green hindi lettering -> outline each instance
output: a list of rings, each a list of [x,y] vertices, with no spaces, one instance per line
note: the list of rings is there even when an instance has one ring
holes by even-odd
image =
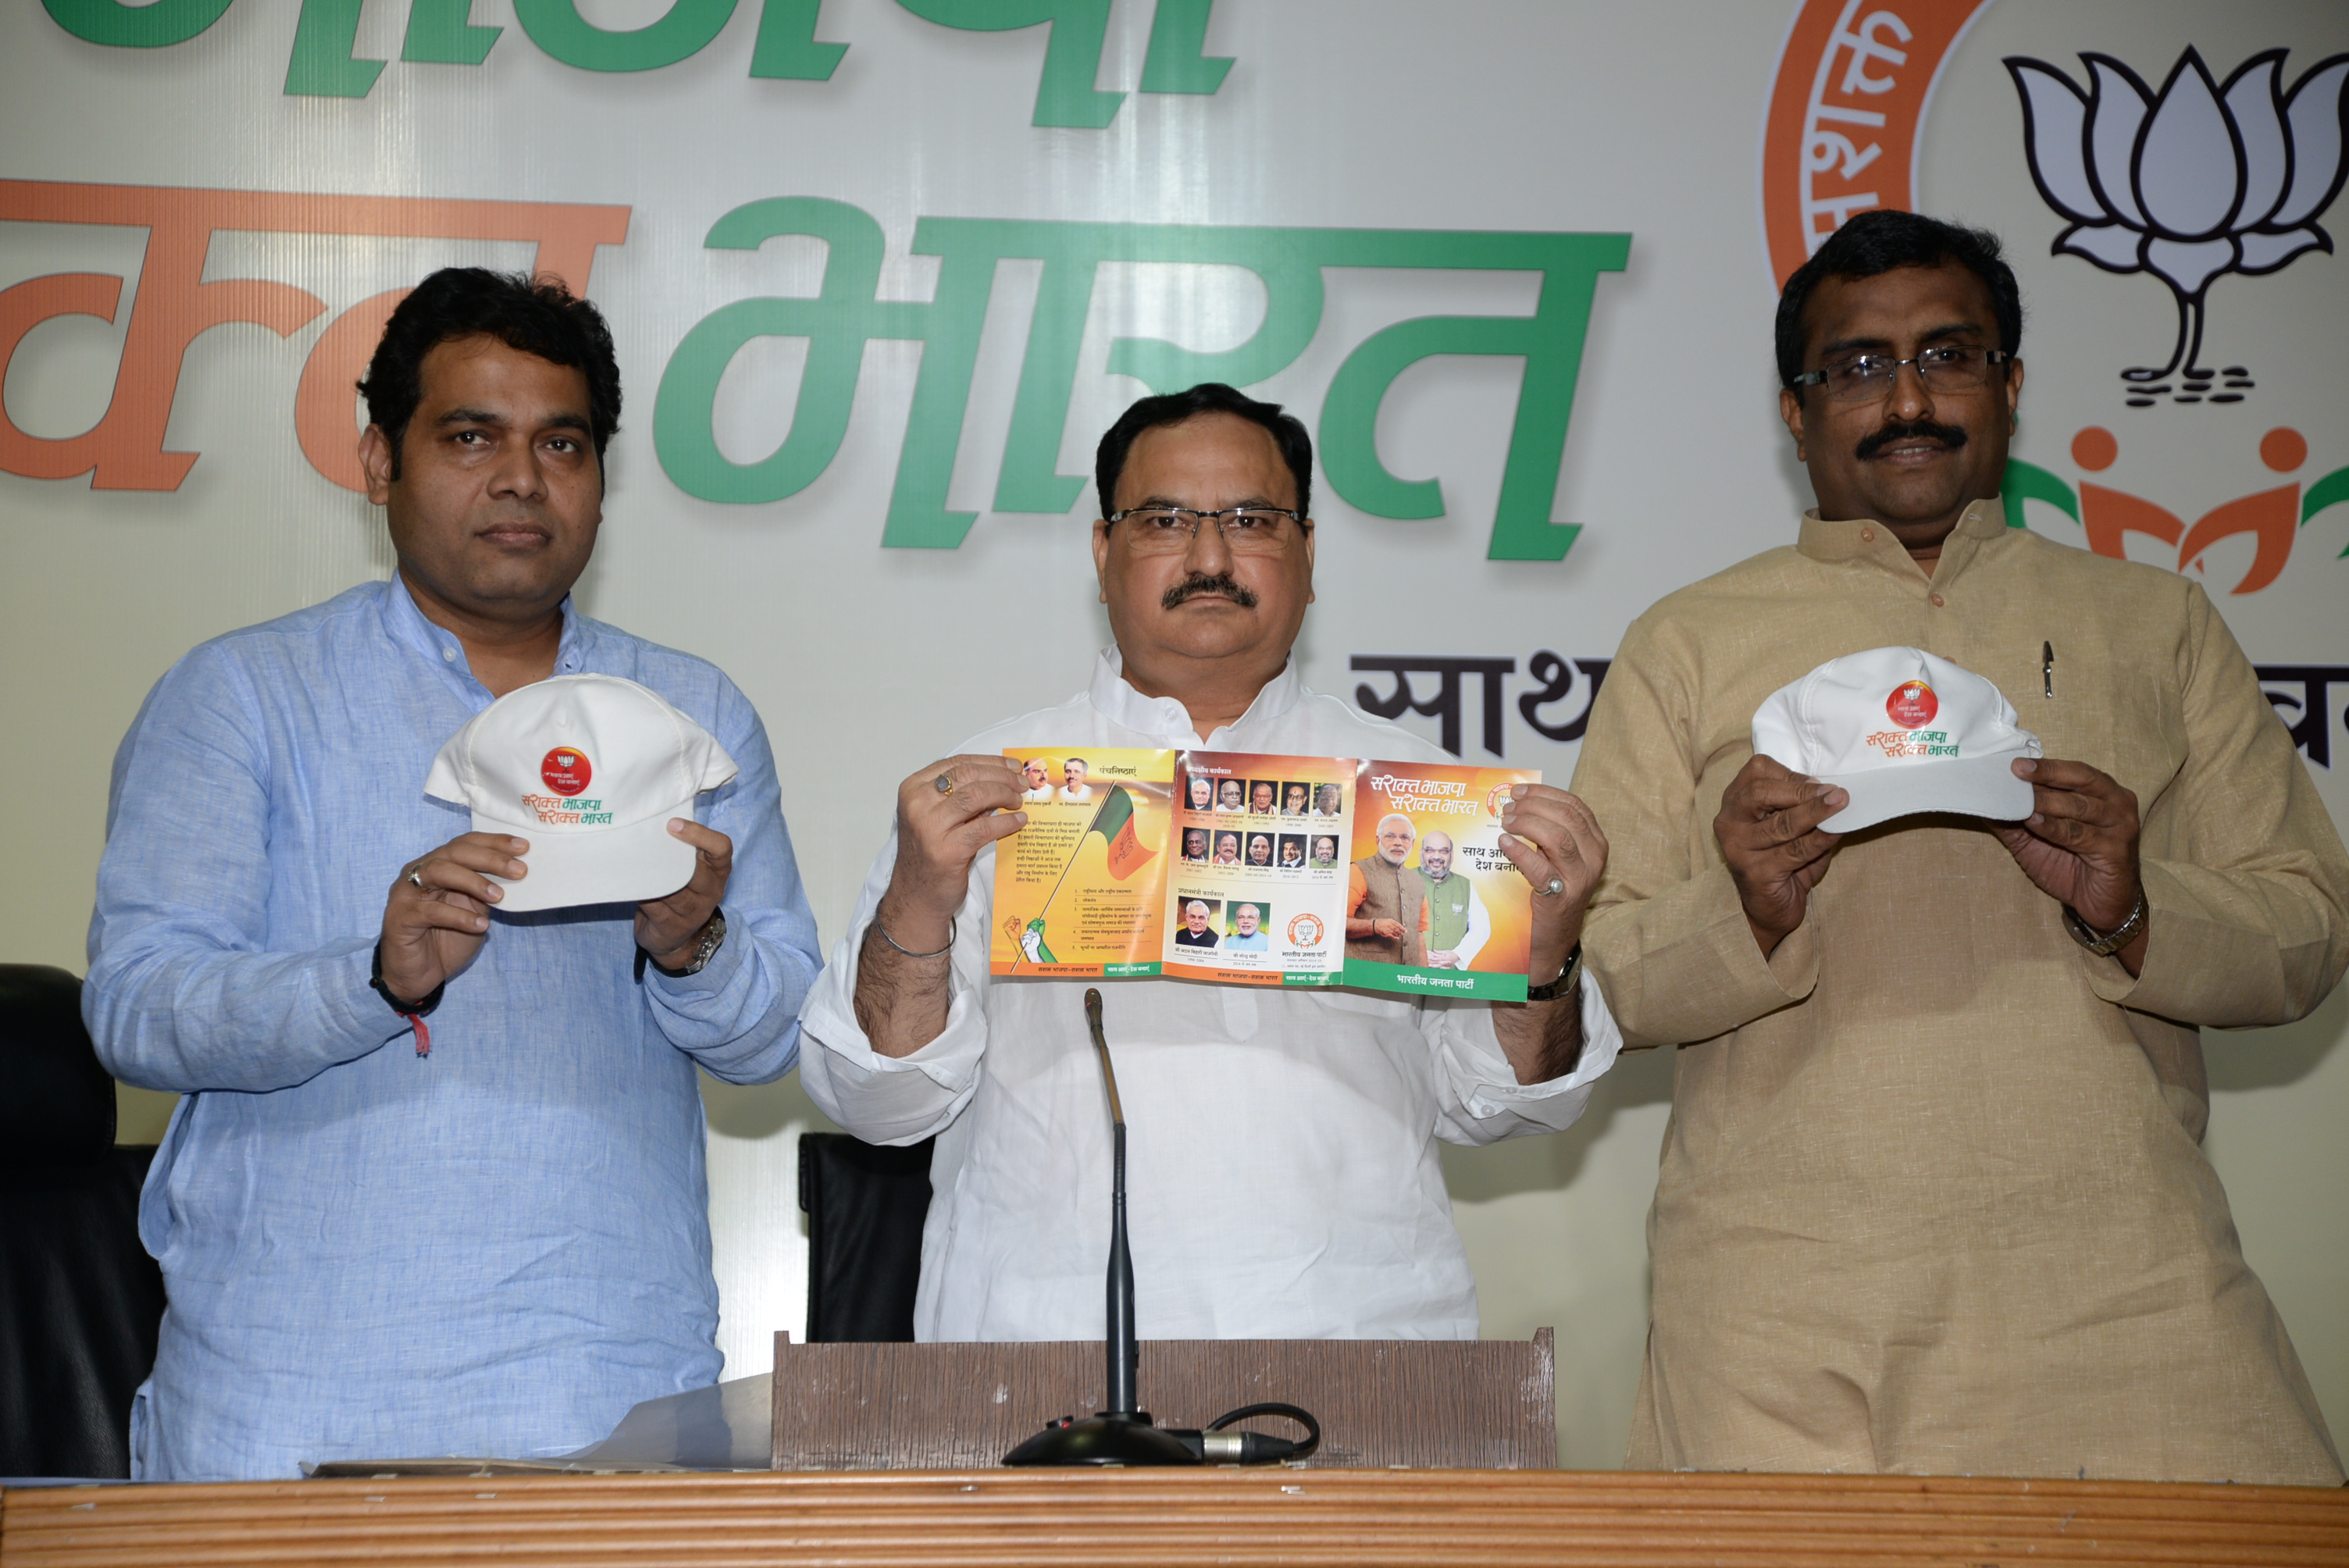
[[[1081,496],[1087,479],[1057,469],[1097,269],[1110,261],[1240,266],[1263,283],[1267,304],[1255,332],[1231,349],[1198,352],[1158,338],[1114,337],[1105,368],[1164,393],[1209,380],[1257,385],[1296,362],[1321,326],[1325,267],[1523,271],[1541,275],[1537,308],[1528,316],[1435,316],[1397,323],[1354,347],[1331,381],[1319,424],[1324,471],[1340,496],[1374,516],[1420,520],[1443,514],[1441,482],[1395,480],[1375,451],[1376,418],[1390,385],[1408,366],[1435,354],[1516,356],[1526,366],[1488,553],[1493,559],[1561,560],[1578,528],[1549,520],[1598,275],[1625,266],[1630,236],[1137,224],[926,218],[916,225],[912,252],[940,258],[936,290],[928,303],[874,298],[885,242],[878,223],[856,207],[821,198],[780,198],[749,203],[721,217],[705,241],[710,248],[752,250],[781,235],[812,236],[827,245],[823,283],[816,296],[750,298],[720,307],[689,331],[667,364],[657,396],[654,440],[663,469],[682,490],[706,500],[743,505],[779,500],[811,485],[833,461],[845,431],[867,340],[918,339],[924,347],[882,542],[894,548],[957,548],[978,514],[947,511],[947,491],[967,413],[981,331],[999,261],[1040,261],[1041,271],[993,504],[1000,511],[1062,513]],[[740,349],[761,335],[805,338],[809,351],[788,436],[766,459],[736,464],[716,447],[711,417],[719,383]]]

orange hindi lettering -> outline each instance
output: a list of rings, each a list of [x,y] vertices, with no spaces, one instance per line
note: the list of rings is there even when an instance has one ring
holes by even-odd
[[[0,470],[47,480],[91,473],[93,489],[176,490],[200,453],[166,451],[163,443],[183,356],[193,339],[213,326],[234,322],[260,325],[285,337],[308,325],[328,307],[308,291],[265,279],[202,279],[212,234],[221,231],[341,236],[523,242],[536,245],[533,268],[585,294],[597,245],[624,243],[631,211],[626,206],[269,192],[0,180],[0,221],[114,225],[147,229],[149,237],[111,400],[98,424],[82,435],[56,440],[25,434],[0,407]],[[297,392],[296,433],[311,463],[336,483],[358,490],[353,387],[398,291],[353,305],[315,345]],[[123,279],[80,273],[36,278],[0,293],[0,385],[23,335],[47,319],[74,313],[113,320]]]

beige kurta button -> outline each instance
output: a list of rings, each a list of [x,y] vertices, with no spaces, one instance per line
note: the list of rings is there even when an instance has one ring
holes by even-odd
[[[1942,594],[1937,592],[1930,595],[1930,602],[1934,607],[1945,607],[1946,602]]]
[[[1875,537],[1875,531],[1871,528],[1866,528],[1861,531],[1860,537],[1864,542],[1872,542]]]

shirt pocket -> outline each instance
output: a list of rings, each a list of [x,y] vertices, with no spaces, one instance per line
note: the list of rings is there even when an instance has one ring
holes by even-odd
[[[2176,778],[2188,755],[2182,709],[2167,660],[2144,665],[2126,657],[2132,649],[2083,645],[2085,639],[2075,638],[2071,646],[2057,645],[2051,698],[2043,672],[2034,668],[2015,703],[2018,727],[2038,735],[2048,758],[2085,763],[2110,775],[2137,796],[2140,812],[2147,810]]]

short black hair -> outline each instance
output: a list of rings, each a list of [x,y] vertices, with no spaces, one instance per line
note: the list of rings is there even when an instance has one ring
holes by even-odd
[[[1131,406],[1102,437],[1097,449],[1095,478],[1102,516],[1105,517],[1113,510],[1116,487],[1133,442],[1146,429],[1177,424],[1205,413],[1228,413],[1250,421],[1270,431],[1295,481],[1298,512],[1310,517],[1312,442],[1302,422],[1278,404],[1255,400],[1225,383],[1201,383],[1181,392],[1143,397]]]
[[[2012,269],[2002,258],[2002,242],[1992,232],[1946,222],[1905,211],[1875,208],[1854,216],[1826,239],[1812,257],[1790,276],[1784,286],[1775,316],[1775,353],[1782,387],[1795,390],[1795,377],[1804,372],[1805,310],[1818,284],[1826,278],[1865,279],[1907,266],[1937,267],[1956,262],[1982,279],[1991,296],[2000,335],[1999,347],[2010,354],[2018,353],[2023,319],[2019,287]]]
[[[592,440],[600,464],[611,437],[617,432],[621,403],[620,379],[610,331],[597,309],[554,277],[451,267],[430,273],[394,309],[358,389],[367,400],[369,418],[390,440],[395,478],[404,435],[421,397],[420,371],[423,359],[441,343],[484,335],[558,366],[582,369],[588,384]]]

